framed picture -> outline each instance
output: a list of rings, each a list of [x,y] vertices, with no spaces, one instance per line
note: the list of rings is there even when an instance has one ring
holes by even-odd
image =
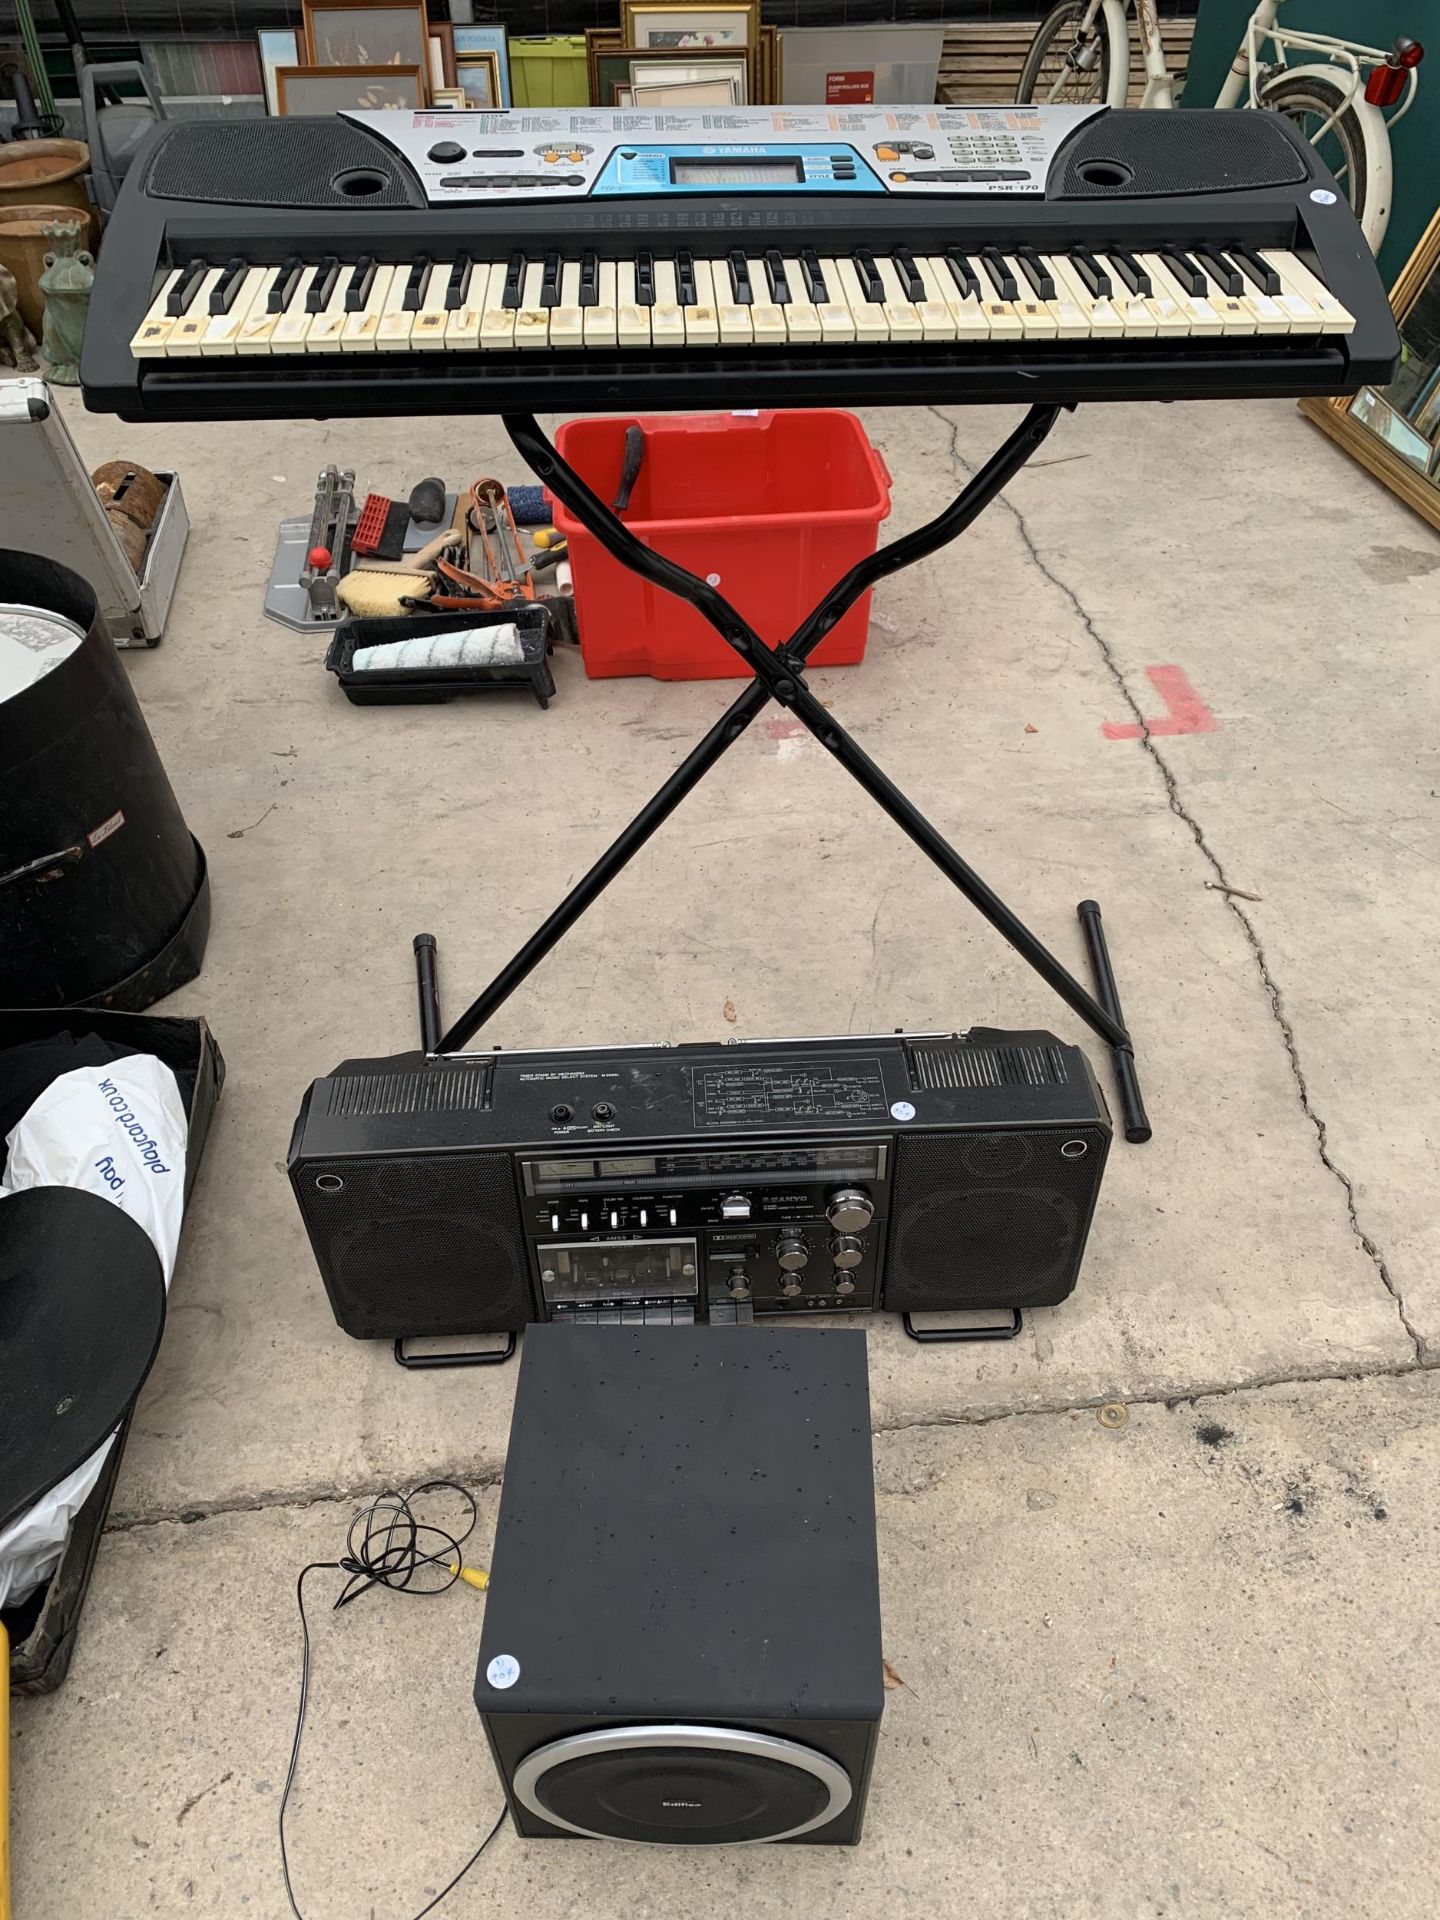
[[[463,53],[491,52],[496,55],[499,80],[499,104],[507,109],[512,105],[511,84],[506,29],[500,26],[458,25],[452,29],[454,46],[457,56]]]
[[[606,107],[660,108],[672,105],[699,106],[747,104],[754,99],[755,52],[737,47],[734,53],[698,60],[694,51],[679,49],[662,50],[606,44],[603,33],[586,36],[591,105]],[[692,92],[673,100],[653,98],[654,88],[706,84],[705,97]]]
[[[456,111],[465,109],[467,105],[464,89],[458,86],[452,87],[431,88],[431,104],[434,108]]]
[[[457,84],[453,30],[449,23],[437,24],[428,25],[428,73],[429,89],[432,101],[437,88],[453,87]]]
[[[1309,396],[1299,401],[1300,410],[1435,528],[1440,529],[1440,215],[1436,213],[1391,291],[1391,305],[1401,337],[1402,359],[1395,378],[1383,388],[1363,387],[1356,395],[1331,399]]]
[[[261,66],[263,89],[268,113],[273,116],[280,112],[276,73],[281,66],[292,67],[300,63],[300,51],[296,29],[263,29],[256,34]]]
[[[472,109],[498,109],[502,104],[498,56],[493,50],[460,51],[457,45],[456,58],[457,82],[463,93],[466,107]]]
[[[420,110],[426,102],[421,69],[416,65],[405,66],[388,64],[377,67],[369,64],[282,67],[276,72],[279,113],[285,116],[327,115],[349,108]]]
[[[771,104],[779,102],[782,79],[780,32],[774,27],[762,26],[756,47],[750,50],[750,71],[744,98],[751,104]],[[628,99],[614,97],[613,86],[627,84],[622,77],[609,75],[611,91],[602,98],[597,89],[595,59],[625,51],[619,31],[614,28],[588,29],[585,36],[590,77],[590,100],[592,105],[625,106],[633,104]],[[644,51],[649,57],[668,57],[683,50],[664,50],[629,48],[629,57]]]
[[[424,77],[430,73],[428,22],[424,0],[303,0],[305,64],[314,67],[345,66],[382,66],[417,67]]]
[[[628,43],[645,49],[689,51],[727,47],[754,49],[758,45],[760,27],[759,0],[742,0],[737,4],[717,4],[692,7],[658,4],[653,0],[621,0],[621,29]]]

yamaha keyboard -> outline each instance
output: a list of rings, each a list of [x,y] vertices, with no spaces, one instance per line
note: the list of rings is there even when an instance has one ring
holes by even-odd
[[[81,363],[86,405],[133,420],[689,408],[709,406],[1114,400],[1343,393],[1392,377],[1400,345],[1377,269],[1349,207],[1315,153],[1280,115],[1256,111],[1145,112],[1058,106],[888,109],[759,108],[647,114],[627,111],[355,112],[329,119],[172,123],[157,129],[130,169],[104,241]]]

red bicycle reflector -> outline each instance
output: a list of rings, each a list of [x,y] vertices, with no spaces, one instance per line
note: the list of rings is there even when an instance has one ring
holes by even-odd
[[[1395,104],[1400,98],[1407,84],[1406,72],[1402,68],[1381,64],[1371,69],[1367,79],[1364,92],[1366,101],[1378,107],[1384,108]]]
[[[1418,66],[1424,57],[1424,46],[1417,41],[1407,38],[1402,38],[1396,41],[1391,57],[1403,68],[1410,69]]]

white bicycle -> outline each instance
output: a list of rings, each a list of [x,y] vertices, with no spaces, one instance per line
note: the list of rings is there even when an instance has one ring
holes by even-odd
[[[1214,106],[1224,108],[1246,105],[1284,113],[1316,148],[1350,201],[1372,250],[1378,251],[1391,215],[1392,169],[1389,128],[1413,103],[1423,50],[1417,41],[1401,37],[1388,51],[1326,35],[1295,31],[1275,25],[1281,0],[1259,0]],[[1130,80],[1129,0],[1059,0],[1043,20],[1029,49],[1016,95],[1018,103],[1126,104]],[[1141,107],[1173,108],[1175,83],[1166,66],[1156,0],[1132,0],[1146,79]],[[1305,63],[1290,65],[1291,55],[1300,55]]]

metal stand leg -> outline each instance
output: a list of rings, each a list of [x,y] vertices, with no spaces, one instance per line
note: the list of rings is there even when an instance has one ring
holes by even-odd
[[[692,604],[751,667],[755,678],[504,969],[439,1039],[435,1051],[444,1054],[461,1050],[772,699],[789,710],[1080,1017],[1118,1054],[1134,1055],[1118,1009],[1091,995],[966,862],[813,695],[802,679],[807,658],[853,603],[880,579],[940,549],[971,524],[1045,440],[1062,409],[1037,405],[941,515],[860,562],[837,583],[784,644],[771,648],[709,583],[643,545],[556,452],[531,415],[505,415],[509,436],[530,467],[598,541],[628,569]]]
[[[416,934],[413,941],[417,978],[419,1023],[422,1047],[427,1056],[433,1055],[437,1049],[440,1027],[437,962],[437,944],[433,934]]]
[[[1097,997],[1116,1022],[1123,1026],[1123,1014],[1106,941],[1099,904],[1091,898],[1078,903],[1077,912],[1086,942],[1096,983]],[[1126,1044],[1112,1046],[1112,1054],[1120,1095],[1126,1138],[1136,1144],[1147,1142],[1153,1135],[1143,1103],[1132,1046],[1127,1040]]]

